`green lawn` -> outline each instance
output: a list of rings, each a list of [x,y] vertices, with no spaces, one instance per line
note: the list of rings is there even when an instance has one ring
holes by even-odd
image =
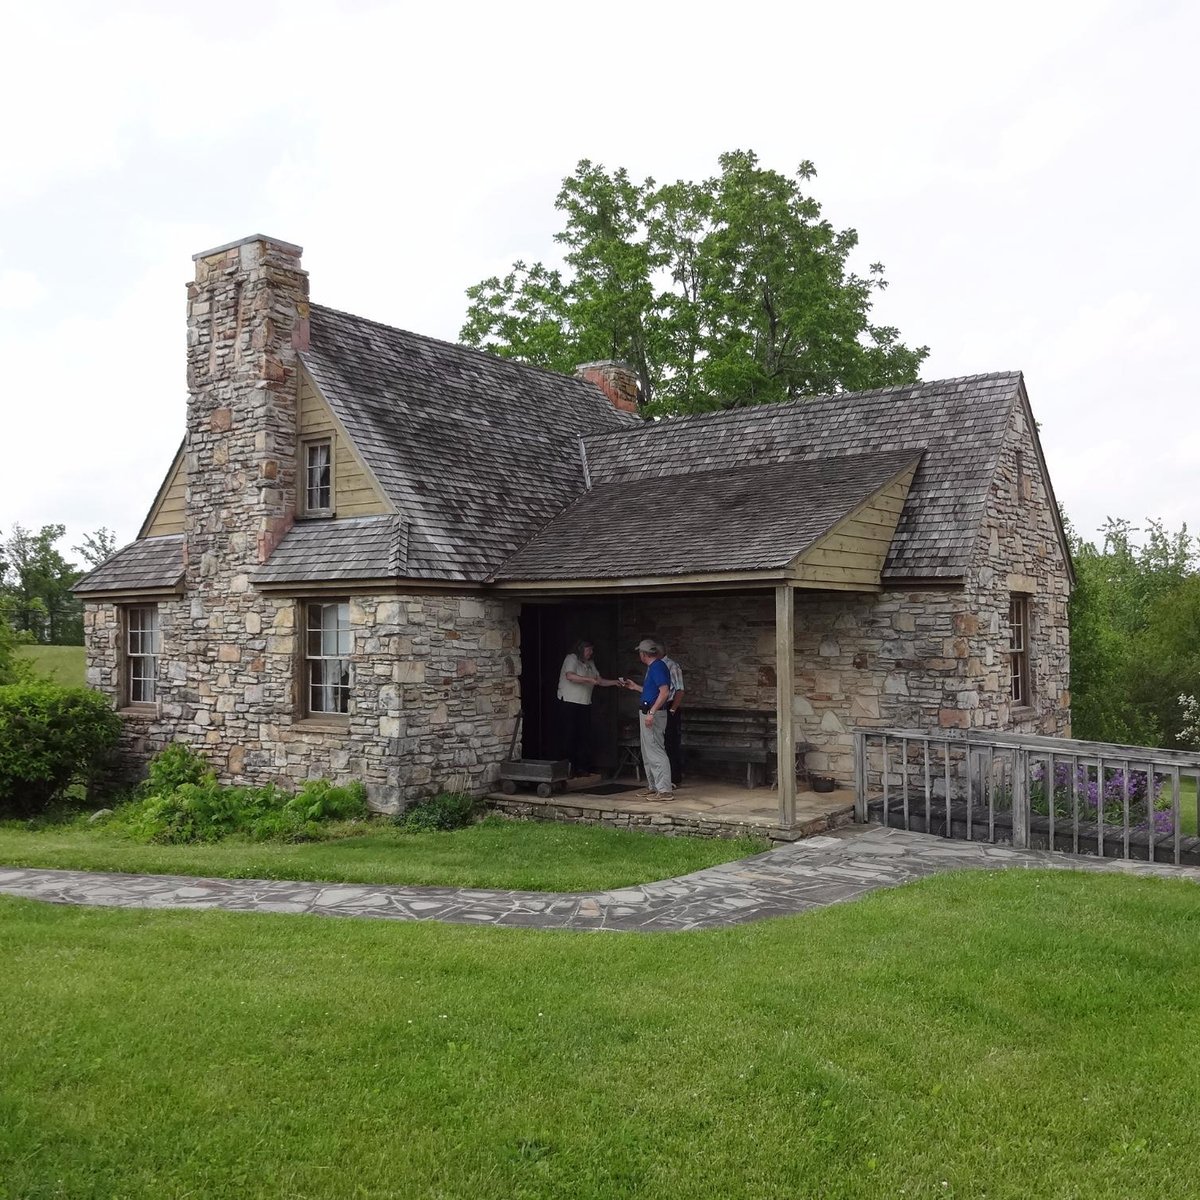
[[[556,891],[591,891],[669,878],[766,850],[766,841],[676,838],[592,827],[508,820],[494,817],[456,832],[405,833],[385,821],[373,822],[364,832],[320,842],[298,844],[225,842],[203,845],[140,845],[103,826],[89,826],[82,820],[32,830],[23,822],[0,822],[0,864],[141,873],[189,874],[228,877],[476,887]]]
[[[1180,825],[1182,833],[1186,836],[1195,836],[1197,832],[1197,782],[1195,778],[1186,778],[1181,781],[1181,812]]]
[[[85,654],[83,646],[52,646],[33,645],[17,647],[18,656],[33,661],[37,674],[63,684],[79,686],[85,685]]]
[[[809,915],[700,935],[572,934],[244,914],[92,910],[0,900],[0,1197],[237,1197],[590,1198],[1009,1197],[1182,1197],[1194,1194],[1200,1077],[1191,1058],[1200,1016],[1200,889],[1185,883],[1064,873],[1018,872],[945,876]]]

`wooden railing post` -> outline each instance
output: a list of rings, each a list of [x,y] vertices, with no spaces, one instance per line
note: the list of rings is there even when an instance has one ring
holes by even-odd
[[[1014,751],[1011,795],[1013,800],[1011,810],[1013,845],[1017,849],[1028,849],[1030,841],[1030,813],[1031,809],[1028,782],[1029,756],[1028,751],[1021,749]]]

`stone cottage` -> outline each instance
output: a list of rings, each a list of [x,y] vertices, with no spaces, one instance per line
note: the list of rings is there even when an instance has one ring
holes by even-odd
[[[376,807],[389,810],[443,788],[488,791],[524,717],[521,739],[528,756],[553,752],[553,689],[563,652],[578,635],[590,636],[605,675],[634,670],[633,644],[647,632],[663,637],[686,668],[689,704],[778,712],[780,762],[790,762],[795,739],[815,745],[808,764],[849,781],[855,726],[1069,732],[1068,632],[1069,554],[1021,374],[999,373],[651,423],[637,416],[637,385],[622,364],[586,364],[573,379],[310,304],[299,246],[257,235],[198,255],[188,292],[188,405],[185,437],[136,540],[82,580],[90,685],[110,695],[125,717],[124,752],[131,770],[171,740],[193,744],[231,781],[261,783],[321,776],[362,778]],[[620,720],[615,691],[597,726],[602,759]],[[780,772],[781,789],[795,791],[791,770]]]

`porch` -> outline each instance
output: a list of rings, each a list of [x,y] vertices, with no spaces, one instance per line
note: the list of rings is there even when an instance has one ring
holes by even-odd
[[[543,799],[532,792],[508,795],[496,790],[484,799],[490,809],[512,817],[566,822],[645,831],[670,836],[733,837],[758,837],[779,843],[795,841],[853,823],[855,791],[847,787],[823,794],[799,789],[795,792],[793,821],[785,828],[781,823],[781,796],[775,787],[748,788],[724,780],[690,779],[670,803],[639,799],[640,786],[624,781],[605,781],[597,776],[572,781],[567,790]]]

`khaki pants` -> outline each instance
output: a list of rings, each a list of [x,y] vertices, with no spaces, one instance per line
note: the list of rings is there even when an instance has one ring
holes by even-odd
[[[661,709],[654,714],[652,727],[647,727],[645,713],[639,713],[640,744],[643,763],[646,773],[648,785],[651,790],[668,794],[672,792],[671,768],[665,749],[665,734],[667,723],[667,712]]]

